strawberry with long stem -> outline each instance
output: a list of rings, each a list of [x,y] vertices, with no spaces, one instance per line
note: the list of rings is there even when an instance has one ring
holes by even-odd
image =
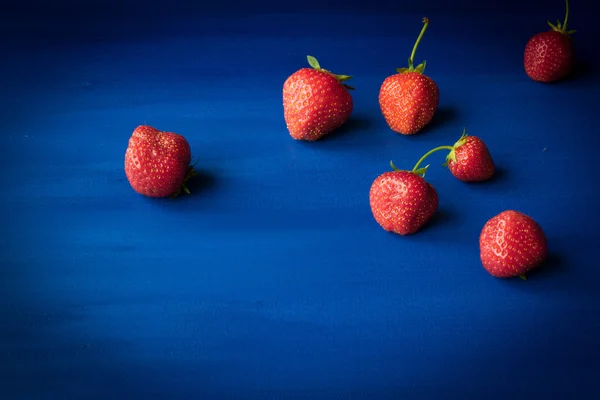
[[[465,182],[473,182],[489,180],[493,175],[495,171],[495,165],[490,153],[486,145],[479,137],[468,135],[465,128],[460,138],[451,146],[447,145],[437,147],[425,153],[417,163],[415,169],[428,157],[435,152],[444,150],[448,151],[445,162],[443,166],[447,166],[452,174],[458,179]]]
[[[424,74],[426,60],[415,66],[414,61],[416,51],[429,24],[429,18],[423,18],[423,27],[415,43],[408,61],[408,67],[395,69],[397,73],[385,79],[380,89],[379,98],[380,108],[386,122],[393,131],[405,135],[413,135],[422,130],[434,117],[439,101],[439,90],[437,85],[431,78]]]
[[[569,1],[565,0],[566,6],[565,18],[563,24],[558,20],[556,26],[548,21],[551,30],[539,33],[530,38],[525,47],[524,56],[524,68],[527,75],[533,80],[539,82],[548,83],[556,81],[566,77],[572,72],[575,62],[571,34],[575,33],[575,30],[568,30],[567,26],[569,17]]]

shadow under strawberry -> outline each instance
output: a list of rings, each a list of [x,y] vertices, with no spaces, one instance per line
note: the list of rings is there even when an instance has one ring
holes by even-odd
[[[484,181],[479,181],[463,182],[470,186],[476,186],[480,185],[485,186],[492,184],[498,184],[505,183],[510,174],[508,172],[504,167],[500,166],[496,166],[494,173],[488,180]]]
[[[561,275],[565,270],[565,263],[563,258],[560,254],[556,253],[550,252],[547,257],[545,261],[538,267],[528,271],[527,276],[528,280],[531,279],[541,279],[545,276],[548,278],[554,278],[558,275]]]
[[[569,85],[575,83],[582,83],[592,79],[597,71],[597,67],[593,63],[589,61],[581,61],[576,65],[571,73],[567,76],[555,81],[542,83],[540,82],[533,82],[538,83],[543,86],[554,87],[559,87],[562,85]]]
[[[189,179],[186,185],[190,192],[190,196],[198,195],[205,191],[209,190],[215,186],[217,181],[216,176],[212,173],[206,170],[195,168],[196,175]],[[177,197],[187,197],[181,195]]]
[[[330,133],[322,137],[319,141],[324,142],[343,140],[343,137],[352,137],[362,135],[373,127],[375,126],[375,122],[370,118],[363,115],[355,115],[357,116],[352,116],[341,126],[337,129]]]
[[[171,196],[160,198],[152,198],[151,201],[156,202],[156,201],[168,203],[176,201],[187,201],[199,198],[202,198],[203,193],[212,189],[216,186],[218,180],[215,174],[212,172],[193,166],[193,172],[186,180],[184,186],[180,192]]]
[[[444,126],[458,119],[458,113],[456,109],[449,106],[439,106],[434,116],[429,124],[424,127],[421,131],[419,136],[427,133],[431,131],[435,131],[439,127]]]
[[[575,82],[586,81],[594,75],[597,70],[596,66],[592,63],[588,61],[579,61],[570,75],[560,80],[552,83],[557,84]]]
[[[420,234],[426,233],[432,229],[437,230],[446,226],[455,226],[455,224],[461,220],[460,214],[447,207],[440,207],[432,217],[420,230]]]
[[[528,279],[521,279],[517,276],[506,279],[499,279],[500,283],[511,284],[515,285],[515,287],[523,287],[528,288],[531,283],[545,281],[547,282],[556,280],[557,278],[562,281],[567,270],[564,257],[555,252],[549,252],[549,253],[545,261],[537,267],[532,269],[527,272],[526,277]],[[563,288],[567,287],[561,284]]]

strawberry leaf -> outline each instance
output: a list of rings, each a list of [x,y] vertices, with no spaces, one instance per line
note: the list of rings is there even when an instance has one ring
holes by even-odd
[[[467,127],[463,128],[463,132],[460,137],[459,140],[453,145],[457,147],[462,144],[466,141],[466,137],[468,136],[466,128]]]
[[[349,90],[355,90],[355,88],[349,85],[345,84],[343,84],[344,87]]]
[[[320,65],[316,58],[312,56],[308,55],[307,58],[307,60],[310,66],[313,68],[318,70],[321,69]]]
[[[406,68],[398,68],[395,70],[399,73],[403,73],[408,71],[410,69]]]
[[[547,22],[549,26],[552,30],[558,31],[561,29],[558,29],[558,27],[550,22],[551,21],[547,21]]]
[[[417,168],[419,169],[414,169],[412,172],[423,177],[425,177],[425,175],[429,167],[429,165],[424,166],[426,167]]]
[[[565,2],[566,6],[566,10],[564,22],[561,23],[561,21],[557,19],[557,23],[558,24],[554,25],[548,21],[548,24],[552,30],[567,35],[569,35],[576,32],[574,31],[568,31],[567,28],[569,16],[569,1],[567,0]]]
[[[336,75],[336,77],[338,80],[338,81],[342,82],[348,80],[352,78],[352,76],[344,75]]]
[[[422,61],[424,62],[420,64],[415,68],[415,71],[419,73],[423,73],[424,70],[426,65],[426,61]]]

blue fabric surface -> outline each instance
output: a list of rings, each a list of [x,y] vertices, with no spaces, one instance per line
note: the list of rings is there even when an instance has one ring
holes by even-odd
[[[523,1],[486,8],[464,0],[452,9],[443,2],[423,1],[422,8],[377,1],[362,9],[355,0],[342,13],[339,2],[319,10],[317,2],[286,6],[269,4],[174,7],[165,2],[145,5],[90,2],[95,11],[86,12],[65,1],[52,7],[31,1],[7,8],[2,25],[2,115],[0,285],[0,399],[13,399],[411,399],[592,398],[597,395],[600,277],[595,249],[598,240],[597,187],[599,134],[596,27],[589,3],[571,1],[571,20],[579,65],[573,78],[553,85],[535,84],[523,73],[522,56],[527,39],[564,14],[562,1],[547,2],[543,9]],[[462,184],[442,167],[443,153],[432,156],[427,179],[437,189],[441,202],[435,219],[415,236],[402,237],[384,232],[371,217],[368,193],[372,181],[393,163],[409,169],[429,148],[454,143],[464,129],[486,141],[499,171],[493,182]],[[346,126],[320,142],[293,142],[284,125],[281,92],[285,78],[306,64],[307,53],[317,57],[325,69],[352,76],[354,111]],[[192,196],[159,200],[134,194],[124,175],[123,161],[129,135],[140,123],[179,133],[187,137],[201,175],[189,183]],[[531,215],[545,229],[551,257],[529,280],[500,280],[490,276],[479,263],[478,236],[486,220],[507,208]],[[432,21],[415,57],[440,87],[440,107],[431,125],[413,138],[395,134],[385,124],[376,99],[382,81],[406,63],[425,15]]]

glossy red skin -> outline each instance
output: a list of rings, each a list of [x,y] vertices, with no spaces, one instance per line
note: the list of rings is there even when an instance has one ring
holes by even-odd
[[[546,258],[548,253],[547,240],[541,227],[530,217],[520,212],[513,210],[506,210],[488,220],[482,229],[479,240],[480,250],[480,257],[483,267],[493,276],[499,278],[508,278],[523,275],[529,271],[540,266]]]
[[[184,137],[176,133],[160,131],[150,126],[143,125],[137,127],[133,132],[129,140],[125,156],[125,173],[131,186],[137,193],[151,197],[165,197],[170,196],[180,190],[185,181],[191,159],[190,146]]]
[[[412,71],[400,73],[387,77],[382,84],[379,95],[380,108],[386,122],[393,131],[405,135],[413,135],[419,132],[433,119],[439,103],[439,90],[437,84],[429,77],[421,73]]]
[[[455,161],[448,159],[448,167],[453,175],[458,179],[465,182],[471,182],[484,181],[490,179],[493,175],[495,171],[495,165],[488,148],[482,140],[475,136],[467,136],[465,142],[454,149],[454,155]]]
[[[302,68],[286,79],[283,86],[283,96],[284,118],[291,137],[296,140],[315,141],[337,129],[347,121],[353,110],[353,99],[347,88],[332,74],[311,68]]]
[[[373,181],[370,191],[370,204],[373,215],[376,221],[384,230],[402,235],[408,235],[416,233],[427,223],[436,212],[438,205],[438,196],[435,188],[422,177],[409,171],[392,171],[383,173]]]
[[[560,80],[570,75],[574,67],[574,56],[571,37],[566,34],[557,31],[551,30],[534,35],[527,43],[524,52],[524,66],[526,74],[533,80],[539,82],[548,83]]]

